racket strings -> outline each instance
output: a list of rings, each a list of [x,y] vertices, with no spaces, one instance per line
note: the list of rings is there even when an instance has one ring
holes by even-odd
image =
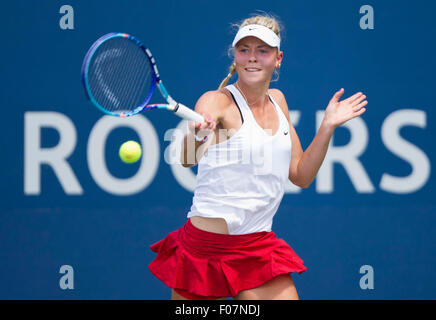
[[[88,81],[90,90],[93,97],[99,105],[108,111],[114,113],[119,113],[132,111],[148,102],[150,92],[152,88],[152,69],[146,53],[132,41],[125,38],[113,38],[102,43],[95,53],[90,64]]]
[[[130,81],[131,81],[132,85],[126,88],[126,105],[131,106],[129,109],[133,109],[134,108],[138,105],[134,105],[137,98],[138,93],[137,89],[140,85],[138,82],[138,78],[141,73],[142,72],[135,72],[135,66],[132,64],[128,64],[124,70],[123,78],[124,77],[131,77]],[[137,51],[135,50],[127,50],[129,49],[125,50],[126,56],[126,61],[135,61],[136,59],[136,55]],[[140,70],[142,69],[137,69]]]
[[[141,72],[135,72],[137,73],[132,72],[132,74],[135,74],[134,84],[135,84],[134,88],[132,88],[132,93],[131,98],[132,96],[131,102],[136,101],[136,99],[137,95],[146,91],[145,89],[146,81],[146,80],[150,78],[151,69],[149,68],[140,68],[139,71]],[[145,60],[141,62],[146,62],[149,66],[149,62]],[[145,53],[141,52],[142,56],[143,55]],[[136,66],[132,65],[133,69],[134,68]]]
[[[128,105],[132,105],[132,109],[139,106],[139,104],[134,105],[137,100],[137,96],[141,94],[141,89],[146,89],[141,87],[144,83],[144,79],[146,79],[147,74],[143,74],[149,72],[149,70],[144,71],[141,67],[136,70],[140,72],[135,72],[136,66],[133,64],[129,64],[127,74],[126,76],[132,76],[132,86],[128,90],[127,99],[128,97]],[[132,61],[136,61],[138,57],[137,56],[138,52],[141,56],[139,58],[143,57],[144,53],[139,49],[137,50],[126,50],[128,53],[128,60]]]
[[[121,102],[117,96],[117,91],[114,84],[110,78],[114,77],[110,74],[118,72],[114,68],[109,65],[109,61],[122,54],[119,50],[112,48],[106,48],[102,47],[94,57],[93,63],[91,67],[90,87],[94,97],[100,105],[104,106],[109,109],[107,106],[111,106],[110,111],[120,107]]]

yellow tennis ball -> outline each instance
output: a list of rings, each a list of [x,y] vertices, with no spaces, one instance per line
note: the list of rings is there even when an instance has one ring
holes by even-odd
[[[122,161],[126,163],[133,163],[139,160],[142,154],[141,146],[135,141],[130,140],[122,144],[119,150],[119,155]]]

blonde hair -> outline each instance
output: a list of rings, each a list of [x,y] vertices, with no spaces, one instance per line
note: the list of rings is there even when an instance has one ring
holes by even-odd
[[[255,15],[242,21],[242,24],[235,24],[232,26],[237,27],[238,30],[246,25],[255,24],[261,25],[267,27],[277,34],[278,37],[281,38],[280,32],[282,28],[280,23],[278,19],[269,14],[264,13],[261,15]],[[236,71],[236,65],[234,61],[230,66],[228,75],[224,79],[220,84],[219,89],[225,87],[232,76]],[[276,82],[278,79],[278,71],[276,69],[274,72],[277,76]],[[233,52],[231,48],[228,52]]]

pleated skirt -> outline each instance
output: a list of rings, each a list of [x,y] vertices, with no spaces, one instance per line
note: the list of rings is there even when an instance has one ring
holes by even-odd
[[[303,261],[283,239],[277,238],[274,232],[258,232],[249,234],[235,235],[213,233],[196,228],[188,219],[184,226],[168,234],[165,238],[149,247],[158,254],[149,266],[150,271],[170,288],[189,299],[214,299],[222,297],[234,297],[241,291],[257,287],[279,275],[296,272],[300,274],[307,270]]]

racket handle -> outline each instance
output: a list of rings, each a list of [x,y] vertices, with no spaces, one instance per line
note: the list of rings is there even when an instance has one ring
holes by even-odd
[[[175,107],[173,111],[176,115],[187,120],[189,120],[203,123],[204,122],[204,118],[201,115],[187,107],[182,104],[178,103]]]

